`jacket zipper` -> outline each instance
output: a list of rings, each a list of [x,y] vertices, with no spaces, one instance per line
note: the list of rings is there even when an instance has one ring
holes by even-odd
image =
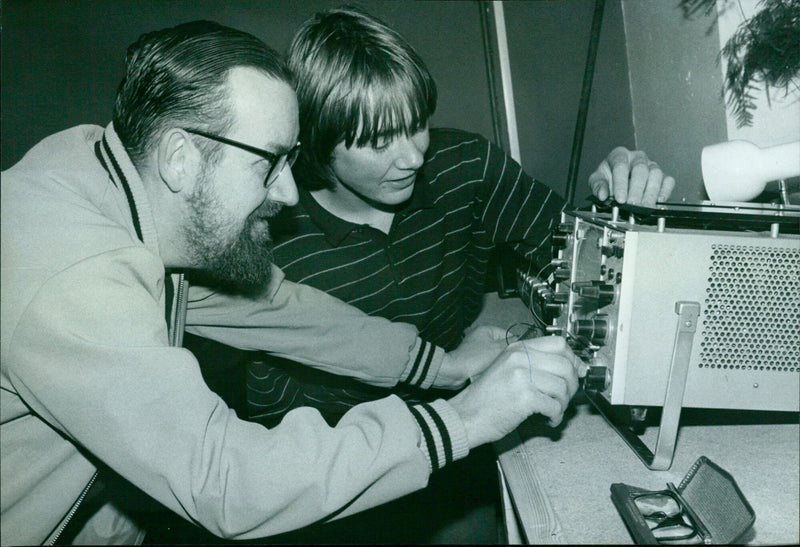
[[[175,307],[174,322],[171,329],[170,336],[170,345],[178,347],[182,345],[185,323],[186,311],[188,303],[188,287],[183,274],[178,274],[178,281],[175,292]],[[55,545],[72,519],[99,475],[96,470],[90,480],[62,522],[59,528],[47,545]]]
[[[188,302],[188,283],[185,279],[184,274],[177,274],[178,280],[175,288],[173,320],[170,332],[170,345],[174,347],[181,347],[183,342],[183,338],[186,319],[186,314]]]
[[[92,486],[97,478],[98,473],[96,470],[90,480],[62,522],[58,530],[51,540],[48,543],[48,545],[55,545],[58,540],[75,514]]]

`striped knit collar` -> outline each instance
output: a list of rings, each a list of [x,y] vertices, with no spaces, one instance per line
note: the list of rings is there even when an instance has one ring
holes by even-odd
[[[310,192],[298,185],[299,203],[313,222],[321,229],[332,246],[339,246],[350,233],[362,226],[347,221],[331,213],[317,202]],[[398,215],[406,215],[419,209],[431,208],[435,205],[428,186],[429,184],[421,169],[418,174],[413,193],[407,205]]]
[[[104,132],[102,139],[96,145],[96,151],[99,160],[108,173],[115,186],[125,193],[130,210],[133,224],[138,238],[152,251],[157,254],[159,250],[156,228],[153,212],[148,200],[144,185],[137,171],[113,127],[113,123],[109,123]]]

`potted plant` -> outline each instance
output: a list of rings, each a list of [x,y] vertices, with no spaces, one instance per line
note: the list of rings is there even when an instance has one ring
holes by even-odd
[[[753,113],[755,106],[753,92],[763,84],[768,100],[770,95],[770,89],[781,90],[785,94],[795,89],[800,89],[800,0],[763,0],[758,4],[759,12],[742,22],[720,51],[720,56],[725,58],[727,65],[723,86],[723,94],[739,127],[752,125]],[[686,18],[701,10],[708,14],[715,10],[719,1],[721,10],[738,8],[738,0],[681,0],[680,4]]]

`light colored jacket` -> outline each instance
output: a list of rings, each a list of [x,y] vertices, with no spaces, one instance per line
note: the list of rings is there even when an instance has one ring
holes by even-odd
[[[321,292],[283,280],[278,270],[268,291],[258,300],[225,296],[201,289],[185,291],[179,276],[172,309],[172,335],[168,328],[164,265],[158,254],[158,236],[143,184],[112,127],[78,126],[45,139],[2,176],[2,313],[0,415],[0,532],[2,545],[35,544],[54,540],[95,474],[97,460],[175,512],[221,536],[240,539],[262,537],[294,529],[332,515],[345,516],[424,487],[431,471],[468,454],[466,433],[455,411],[444,400],[411,408],[394,396],[354,408],[332,429],[313,408],[295,409],[273,430],[241,420],[203,382],[195,356],[178,346],[182,323],[195,332],[241,348],[270,350],[331,372],[348,374],[378,385],[392,386],[399,380],[430,386],[441,362],[441,351],[418,340],[414,329],[367,316]],[[108,504],[78,540],[102,543],[142,541],[142,533]],[[414,367],[422,353],[430,354],[431,368],[424,379]]]

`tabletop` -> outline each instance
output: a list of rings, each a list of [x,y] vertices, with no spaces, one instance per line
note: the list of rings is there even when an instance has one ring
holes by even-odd
[[[610,484],[623,483],[651,490],[665,489],[667,482],[679,483],[699,456],[705,456],[731,474],[757,515],[754,526],[739,539],[740,543],[759,545],[800,544],[800,424],[797,413],[786,413],[697,409],[683,409],[672,467],[664,471],[651,471],[581,393],[573,400],[562,424],[556,429],[550,428],[535,416],[525,422],[510,436],[495,444],[508,490],[524,540],[531,543],[596,544],[633,544],[632,539],[610,498]],[[508,326],[528,319],[528,312],[519,300],[487,295],[484,311],[477,323]],[[641,438],[652,449],[659,430],[657,419],[646,428]]]

